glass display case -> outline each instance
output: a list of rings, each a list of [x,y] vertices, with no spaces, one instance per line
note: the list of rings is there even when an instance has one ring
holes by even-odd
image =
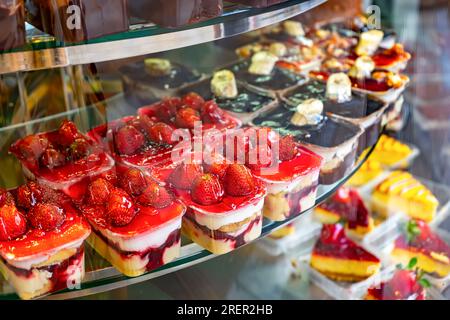
[[[188,1],[124,0],[92,1],[0,0],[0,103],[0,284],[0,299],[188,299],[193,298],[254,299],[449,299],[450,267],[449,109],[445,102],[449,94],[448,45],[448,14],[445,1],[426,6],[421,2],[305,0],[277,1]],[[421,31],[430,37],[414,37]]]

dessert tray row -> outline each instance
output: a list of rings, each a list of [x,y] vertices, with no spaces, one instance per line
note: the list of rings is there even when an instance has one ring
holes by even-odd
[[[358,189],[347,186],[339,188],[335,194],[299,220],[296,233],[291,229],[283,228],[260,244],[267,251],[275,249],[275,253],[288,253],[297,257],[293,260],[294,274],[307,278],[333,298],[342,299],[408,300],[443,299],[442,293],[450,284],[450,240],[448,231],[444,226],[449,219],[450,201],[450,188],[421,179],[417,179],[407,172],[398,170],[381,172],[376,178],[363,169],[358,175],[365,175],[371,182]],[[394,142],[398,151],[403,150],[403,159],[408,159],[407,145],[387,137],[382,137],[378,146],[382,146],[381,141],[388,139]],[[383,147],[376,147],[369,159],[375,161],[385,151]],[[392,157],[384,162],[398,160],[398,154],[392,153]],[[282,246],[277,252],[277,243]],[[352,184],[352,178],[348,184]]]
[[[30,299],[63,289],[72,289],[78,287],[84,275],[84,240],[100,255],[125,276],[136,277],[167,264],[180,256],[181,232],[189,239],[213,254],[227,253],[258,238],[262,234],[263,218],[281,224],[315,206],[319,185],[334,187],[349,175],[361,154],[376,143],[383,126],[389,121],[389,98],[384,95],[376,97],[355,87],[345,72],[331,73],[327,79],[310,79],[299,73],[284,69],[284,58],[264,50],[254,53],[250,60],[241,60],[236,65],[218,70],[209,77],[193,78],[189,83],[177,82],[177,75],[186,80],[190,71],[182,66],[173,67],[170,61],[158,58],[149,58],[143,63],[152,81],[135,77],[139,72],[130,73],[130,86],[145,83],[146,91],[161,100],[139,108],[135,114],[116,119],[81,133],[73,122],[64,119],[56,130],[29,135],[13,143],[9,150],[21,163],[23,173],[28,182],[10,190],[2,189],[0,193],[0,220],[3,227],[0,231],[0,270],[22,299]],[[291,46],[294,40],[306,41],[300,23],[289,21],[283,24],[284,42],[274,42],[277,52]],[[360,71],[357,61],[373,59],[364,53],[355,61],[355,68]],[[356,49],[365,46],[366,33],[362,33]],[[128,94],[136,96],[139,90],[132,86]],[[397,90],[399,95],[407,84],[406,80]],[[163,93],[177,96],[161,97]]]

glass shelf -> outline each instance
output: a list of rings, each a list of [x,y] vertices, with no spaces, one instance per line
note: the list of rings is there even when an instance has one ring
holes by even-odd
[[[86,245],[86,275],[79,288],[62,291],[46,297],[44,299],[70,299],[77,298],[108,291],[139,283],[168,274],[200,263],[208,260],[216,256],[191,241],[182,237],[182,245],[180,258],[157,269],[139,277],[131,278],[125,276],[120,273],[94,251],[93,249]],[[319,185],[315,206],[324,201],[335,192],[337,188],[344,184],[360,167],[371,153],[375,146],[373,146],[363,159],[361,159],[355,164],[350,173],[339,181],[331,185]],[[304,213],[312,208],[308,208],[299,215],[282,222],[274,222],[264,218],[261,237],[253,242],[257,241],[273,231],[290,223]],[[4,279],[0,279],[0,299],[18,299],[13,290]],[[67,117],[72,118],[76,117],[78,113],[71,112],[71,113],[58,115],[58,117]],[[89,119],[101,116],[92,113],[92,110],[86,110],[90,114]],[[53,116],[48,118],[49,121],[56,121],[55,117]]]
[[[258,29],[294,17],[323,3],[327,0],[292,0],[281,4],[262,9],[251,8],[234,5],[227,5],[222,16],[200,23],[194,24],[183,28],[173,29],[161,28],[154,25],[132,25],[129,31],[73,44],[57,41],[53,38],[44,34],[33,28],[27,28],[28,44],[24,47],[0,54],[0,74],[10,73],[20,71],[28,71],[107,61],[137,56],[169,50],[212,41]]]

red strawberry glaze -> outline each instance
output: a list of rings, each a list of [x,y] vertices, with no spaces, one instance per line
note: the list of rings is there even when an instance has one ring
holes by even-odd
[[[320,237],[317,241],[313,250],[313,255],[327,256],[327,257],[360,261],[368,261],[379,262],[379,259],[351,240],[345,235],[345,231],[343,226],[339,224],[331,224],[329,225],[323,225]]]
[[[254,175],[268,181],[283,181],[287,182],[292,181],[299,177],[306,175],[316,170],[320,169],[322,162],[322,157],[307,149],[301,146],[297,146],[298,150],[296,155],[293,159],[279,162],[277,168],[272,172],[270,168],[256,169],[251,169]]]
[[[24,260],[41,255],[50,255],[61,248],[73,244],[80,243],[90,235],[90,227],[87,223],[69,203],[65,203],[62,207],[65,213],[65,222],[55,230],[46,232],[38,229],[29,229],[26,234],[19,238],[11,241],[0,242],[0,255],[6,260],[13,260],[17,261]]]
[[[374,287],[369,288],[367,293],[372,297],[378,300],[406,300],[410,299],[417,300],[426,300],[426,290],[418,283],[416,275],[413,271],[405,270],[397,270],[389,281],[383,282],[379,284]]]
[[[266,189],[263,183],[255,178],[255,188],[253,193],[247,196],[236,197],[227,195],[225,194],[219,203],[211,205],[202,205],[197,203],[193,201],[189,191],[176,189],[175,192],[179,199],[189,207],[201,213],[216,215],[226,215],[228,212],[243,208],[251,204],[255,204],[260,200],[266,195]]]
[[[450,259],[450,246],[435,233],[431,230],[429,226],[423,221],[419,220],[415,220],[416,224],[420,231],[420,234],[416,236],[410,241],[408,241],[407,236],[403,234],[396,239],[394,244],[396,248],[412,251],[424,254],[434,260],[432,253],[443,255]]]
[[[396,44],[390,49],[380,49],[371,57],[375,64],[376,68],[382,69],[391,67],[398,63],[404,62],[409,60],[411,56],[408,52],[404,51],[402,45]],[[354,51],[347,57],[355,61],[358,57]]]
[[[84,136],[91,148],[91,153],[86,157],[68,162],[61,166],[50,168],[39,166],[36,161],[31,161],[30,159],[26,159],[20,154],[19,146],[22,140],[19,140],[10,147],[10,152],[14,154],[22,163],[23,166],[27,169],[39,180],[44,180],[52,183],[63,184],[69,184],[74,183],[79,179],[87,175],[99,173],[113,166],[113,161],[90,137]],[[56,145],[58,142],[58,131],[37,134],[36,136],[47,138],[49,142]]]
[[[184,215],[186,208],[180,201],[175,200],[172,204],[164,208],[156,209],[158,208],[149,207],[136,204],[137,209],[137,213],[129,225],[118,227],[112,226],[107,223],[104,218],[98,215],[98,211],[94,214],[90,214],[86,209],[83,213],[95,229],[105,229],[109,232],[122,238],[132,238],[142,234],[154,231],[170,222],[180,218],[180,217]],[[91,210],[98,210],[98,208],[92,207]]]
[[[231,116],[228,113],[224,112],[223,117],[219,123],[210,123],[202,122],[202,130],[216,129],[220,130],[224,129],[228,129],[240,127],[242,124],[240,120]],[[152,120],[157,121],[165,122],[172,125],[175,129],[176,127],[174,124],[163,119],[158,118],[157,113],[160,104],[159,102],[154,104],[146,106],[141,107],[138,111],[138,115],[145,115],[151,118]]]
[[[361,80],[353,77],[349,77],[354,88],[375,92],[383,92],[393,89],[389,85],[386,79],[379,81],[372,78],[365,78]],[[323,71],[311,71],[310,74],[311,76],[320,80],[327,81],[330,73]]]
[[[340,216],[347,221],[350,229],[354,229],[358,226],[363,226],[365,227],[369,225],[370,215],[368,210],[359,194],[357,190],[353,189],[348,189],[342,186],[333,196],[323,203],[318,206],[327,211],[332,212]]]

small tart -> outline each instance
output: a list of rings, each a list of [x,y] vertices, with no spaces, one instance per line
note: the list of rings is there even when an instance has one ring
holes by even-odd
[[[379,161],[374,160],[369,157],[362,165],[354,175],[347,181],[346,185],[353,187],[359,187],[364,185],[373,180],[381,174],[384,170],[382,165]]]
[[[376,187],[372,194],[372,198],[371,203],[373,211],[382,216],[386,217],[393,214],[402,213],[409,215],[410,217],[420,219],[426,221],[431,221],[435,216],[439,203],[438,199],[433,195],[431,191],[409,173],[401,171],[394,171],[383,181]]]
[[[380,163],[385,166],[389,167],[393,165],[398,165],[399,163],[402,168],[406,164],[401,162],[405,160],[413,153],[411,148],[406,144],[396,139],[383,134],[380,138],[375,148],[371,154],[369,159]]]

